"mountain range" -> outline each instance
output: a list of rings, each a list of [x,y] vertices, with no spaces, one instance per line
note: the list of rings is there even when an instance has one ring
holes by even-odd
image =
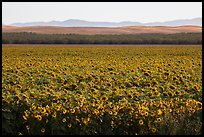
[[[117,22],[98,22],[88,21],[76,19],[71,19],[63,21],[59,21],[41,22],[37,22],[19,23],[14,23],[9,25],[12,26],[56,26],[73,27],[115,27],[132,26],[182,26],[189,25],[202,26],[202,18],[200,17],[201,18],[185,19],[179,20],[175,20],[163,22],[155,22],[145,23],[129,21]]]

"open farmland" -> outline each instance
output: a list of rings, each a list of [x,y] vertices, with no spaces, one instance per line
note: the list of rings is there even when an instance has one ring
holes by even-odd
[[[101,134],[144,135],[161,134],[165,135],[172,134],[201,134],[202,126],[202,45],[183,45],[153,46],[141,45],[105,46],[83,45],[79,46],[57,45],[27,45],[2,45],[2,130],[3,134],[81,134]]]
[[[202,31],[202,27],[198,26],[189,26],[191,25],[187,26],[142,26],[136,26],[116,27],[72,27],[52,26],[26,26],[22,27],[14,26],[2,26],[2,32],[7,33],[16,32],[30,32],[42,34],[82,34],[86,35],[105,34],[142,34],[151,33],[155,34],[157,33],[162,34],[166,34],[185,33],[201,33]]]

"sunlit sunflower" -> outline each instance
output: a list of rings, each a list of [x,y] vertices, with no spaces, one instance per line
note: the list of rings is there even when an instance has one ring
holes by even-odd
[[[63,114],[66,114],[67,112],[67,110],[65,109],[63,109]]]
[[[60,111],[61,106],[57,106],[56,109],[58,111]]]
[[[103,101],[104,101],[104,102],[108,100],[108,97],[107,96],[103,96],[99,99]]]
[[[111,111],[109,111],[109,114],[112,115],[114,113]]]
[[[145,114],[146,118],[148,116],[148,112],[146,110]]]
[[[144,123],[142,119],[139,120],[139,125],[143,125],[143,123]]]
[[[46,110],[49,110],[50,108],[47,104],[46,106]]]
[[[53,113],[52,117],[56,118],[56,113]]]
[[[191,108],[190,111],[191,113],[195,113],[195,109]]]
[[[69,128],[73,125],[71,123],[67,125]]]
[[[202,103],[197,101],[196,104],[196,105],[198,108],[196,109],[201,110],[202,108]]]
[[[163,113],[160,108],[158,111],[157,109],[157,114],[159,115],[163,115],[161,114]]]
[[[113,115],[116,116],[118,113],[116,110]]]
[[[70,109],[71,113],[75,113],[75,109]]]
[[[161,118],[157,118],[156,121],[157,122],[161,122],[162,121]]]
[[[40,122],[42,119],[42,118],[39,114],[38,117],[37,117]]]
[[[46,116],[49,116],[49,114],[47,113],[43,114]]]
[[[127,94],[127,98],[128,98],[132,99],[133,97],[133,95],[131,94]]]
[[[46,113],[46,108],[43,108],[42,111],[43,114]]]
[[[66,122],[66,118],[63,118],[62,121],[63,123]]]

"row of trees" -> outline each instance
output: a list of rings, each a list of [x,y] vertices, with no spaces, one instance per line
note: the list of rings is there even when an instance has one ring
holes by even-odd
[[[2,33],[2,44],[202,44],[202,33],[188,33],[168,34],[130,34],[110,35],[111,34],[105,35],[90,35],[70,34],[42,34],[32,33],[22,32],[20,33]]]

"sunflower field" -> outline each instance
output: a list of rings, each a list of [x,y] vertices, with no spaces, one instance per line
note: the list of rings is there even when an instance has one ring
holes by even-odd
[[[192,135],[202,134],[202,45],[156,46],[103,46],[85,45],[81,46],[43,45],[21,45],[17,46],[9,45],[2,45],[2,134],[21,135],[111,135]]]

